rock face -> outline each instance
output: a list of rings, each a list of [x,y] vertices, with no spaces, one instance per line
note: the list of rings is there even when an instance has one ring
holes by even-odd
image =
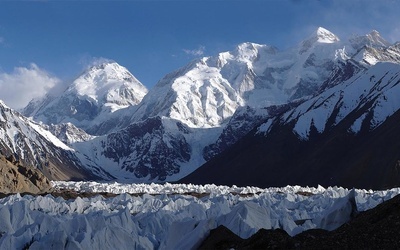
[[[0,156],[0,193],[20,193],[25,192],[34,194],[39,193],[50,192],[52,189],[50,182],[40,171],[31,167],[26,167],[21,165],[17,162],[12,162],[12,157],[7,160],[4,156]]]
[[[164,181],[168,176],[179,173],[180,167],[180,163],[187,163],[190,159],[191,147],[186,140],[185,135],[182,131],[189,130],[186,126],[177,121],[157,117],[153,118],[149,118],[141,122],[134,123],[124,129],[104,136],[98,137],[93,140],[74,143],[73,147],[77,149],[83,162],[88,159],[86,166],[92,165],[103,169],[113,177],[120,180],[127,179],[134,180],[147,178],[151,180],[154,179]],[[108,175],[104,178],[110,178]]]
[[[134,173],[135,177],[142,178],[148,176],[152,179],[157,177],[162,181],[168,176],[179,172],[179,166],[176,162],[186,162],[190,160],[190,145],[186,142],[185,137],[179,134],[175,135],[166,130],[160,117],[146,119],[143,123],[133,124],[120,132],[108,135],[105,144],[104,156],[112,159],[121,163],[121,168]],[[131,156],[138,155],[144,156],[138,159]]]
[[[268,117],[271,112],[266,109],[255,109],[248,106],[238,108],[229,121],[229,122],[225,127],[216,142],[212,144],[206,146],[203,151],[203,155],[204,159],[208,161],[228,148],[237,142],[241,138],[251,131],[255,127],[259,125]]]

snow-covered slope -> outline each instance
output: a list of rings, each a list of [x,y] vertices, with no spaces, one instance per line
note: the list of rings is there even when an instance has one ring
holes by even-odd
[[[97,178],[95,174],[86,171],[81,162],[76,158],[74,150],[59,140],[58,138],[38,124],[26,118],[19,113],[9,108],[2,102],[0,102],[0,153],[7,157],[11,156],[22,165],[29,166],[40,169],[48,178],[58,180],[81,179]]]
[[[237,46],[235,50],[221,53],[215,56],[201,58],[178,70],[165,76],[149,93],[143,100],[132,117],[132,121],[137,121],[145,118],[159,115],[167,116],[180,121],[194,128],[204,128],[220,126],[226,122],[240,106],[248,105],[252,107],[264,107],[272,105],[285,103],[292,99],[314,94],[323,83],[328,79],[335,64],[346,60],[350,57],[345,53],[343,46],[337,37],[323,28],[319,28],[310,38],[301,43],[299,47],[285,51],[281,51],[271,46],[252,43],[244,43]]]
[[[35,120],[43,122],[47,124],[55,124],[71,122],[76,126],[88,130],[86,132],[97,133],[96,128],[91,128],[101,123],[107,121],[111,113],[121,109],[136,105],[140,102],[147,92],[146,87],[139,82],[127,69],[114,62],[110,63],[104,63],[92,67],[88,69],[71,84],[61,95],[57,96],[48,95],[42,100],[33,100],[23,111],[24,115],[33,117]]]
[[[207,236],[211,230],[223,224],[240,237],[247,238],[262,228],[269,229],[281,228],[292,236],[308,229],[322,228],[331,230],[348,221],[354,210],[365,211],[399,194],[400,189],[394,189],[381,191],[351,190],[335,187],[302,188],[298,186],[279,188],[261,189],[253,187],[241,188],[235,187],[180,185],[121,185],[116,183],[109,185],[93,183],[54,183],[61,188],[73,188],[80,191],[96,191],[107,190],[121,194],[113,198],[104,198],[100,196],[89,198],[79,198],[66,200],[49,195],[34,197],[28,195],[21,197],[19,194],[0,199],[0,249],[20,249],[24,248],[41,249],[108,249],[112,248],[125,249],[196,249]],[[203,190],[210,193],[201,198],[197,198],[184,193]],[[146,194],[140,196],[124,193],[128,191],[139,195],[145,190]],[[93,189],[86,189],[89,185]]]
[[[331,88],[317,96],[306,101],[294,109],[289,111],[280,118],[283,123],[295,123],[293,130],[301,139],[308,139],[310,132],[314,127],[319,134],[337,125],[344,119],[353,119],[348,131],[354,133],[359,133],[361,129],[372,130],[384,122],[389,117],[400,109],[400,99],[398,98],[400,94],[400,65],[389,63],[379,63],[367,71]],[[260,127],[260,132],[268,132],[273,122],[269,121]],[[357,114],[350,117],[350,114]]]

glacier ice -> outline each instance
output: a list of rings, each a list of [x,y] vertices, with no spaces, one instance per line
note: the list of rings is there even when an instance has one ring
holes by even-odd
[[[293,235],[312,228],[322,228],[331,229],[348,220],[349,213],[348,204],[354,201],[358,211],[367,210],[400,193],[400,188],[382,191],[362,190],[352,190],[336,187],[308,187],[290,186],[279,188],[267,188],[206,185],[164,184],[133,184],[82,182],[52,182],[57,189],[73,189],[77,192],[107,192],[116,193],[115,197],[105,198],[99,195],[89,198],[80,198],[65,200],[60,197],[56,198],[51,195],[37,196],[15,194],[0,200],[0,249],[20,249],[27,247],[34,249],[108,249],[118,247],[118,249],[175,249],[180,248],[188,249],[197,247],[208,234],[210,230],[220,225],[226,226],[242,237],[248,237],[261,228],[281,228]],[[186,193],[204,194],[197,198]],[[299,221],[306,221],[302,224],[295,222]]]

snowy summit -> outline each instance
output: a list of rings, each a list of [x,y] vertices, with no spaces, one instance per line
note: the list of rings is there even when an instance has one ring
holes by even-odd
[[[332,43],[339,42],[340,40],[337,36],[328,30],[322,27],[320,27],[314,32],[313,37],[316,37],[318,42],[321,43]]]
[[[147,89],[124,67],[115,62],[105,63],[91,67],[86,72],[76,79],[66,92],[75,92],[78,96],[91,98],[95,102],[100,103],[102,102],[106,105],[110,105],[115,104],[111,111],[130,105],[135,105],[139,103],[147,92]]]
[[[89,68],[70,84],[67,89],[58,96],[54,96],[49,94],[41,100],[32,100],[23,111],[23,115],[33,117],[33,119],[49,125],[69,122],[82,129],[89,129],[103,121],[108,119],[110,114],[118,110],[137,105],[148,92],[147,88],[138,80],[124,67],[115,62],[109,62],[96,65]]]

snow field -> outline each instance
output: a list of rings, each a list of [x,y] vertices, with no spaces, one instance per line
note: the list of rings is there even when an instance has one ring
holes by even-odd
[[[324,188],[320,186],[316,188],[293,186],[278,188],[267,188],[206,185],[164,184],[133,184],[82,182],[52,182],[55,189],[72,189],[78,192],[108,192],[120,194],[112,198],[95,197],[66,200],[48,195],[35,197],[28,195],[22,197],[18,194],[9,196],[0,200],[0,249],[19,249],[28,246],[32,249],[112,249],[118,245],[118,249],[186,249],[198,247],[211,230],[219,225],[224,225],[244,239],[261,229],[281,228],[293,235],[312,228],[334,229],[349,219],[354,201],[360,212],[374,207],[400,193],[400,188],[382,191],[362,190],[350,190],[338,187]],[[210,194],[199,198],[184,194],[189,192]],[[129,194],[143,194],[138,196]]]

